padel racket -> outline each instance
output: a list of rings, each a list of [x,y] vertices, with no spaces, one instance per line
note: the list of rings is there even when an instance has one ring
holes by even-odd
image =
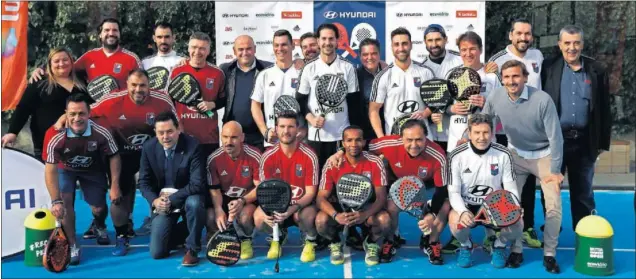
[[[425,186],[419,178],[415,176],[406,176],[399,179],[393,183],[389,192],[390,198],[401,211],[405,212],[419,220],[427,213],[427,202],[428,198]],[[424,233],[427,235],[430,234],[430,230]]]
[[[351,50],[356,51],[354,50],[359,50],[361,42],[365,39],[369,38],[376,39],[377,37],[376,31],[370,24],[366,23],[359,23],[352,29],[351,36],[350,44]],[[351,53],[345,52],[341,57],[345,58]],[[355,58],[357,56],[352,56]]]
[[[147,70],[147,72],[149,76],[149,88],[153,90],[165,90],[166,87],[169,79],[169,71],[167,68],[160,66],[155,66]]]
[[[444,113],[448,106],[451,104],[452,100],[451,94],[449,92],[449,84],[447,80],[439,79],[432,79],[424,82],[420,87],[420,96],[422,100],[433,112],[440,113]],[[437,132],[443,132],[443,124],[441,120],[437,125]]]
[[[371,181],[368,177],[354,173],[346,173],[338,181],[336,185],[336,193],[339,202],[344,211],[359,211],[363,209],[367,206],[373,195],[374,189]],[[345,226],[343,233],[344,237],[342,240],[344,246],[348,235],[348,226]]]
[[[391,128],[391,135],[400,135],[400,131],[402,126],[407,120],[411,119],[411,113],[406,113],[408,114],[404,114],[397,118],[395,120]]]
[[[113,91],[118,90],[119,86],[116,79],[109,75],[101,75],[90,82],[87,86],[87,90],[92,99],[97,102],[106,95]]]
[[[347,95],[348,87],[346,81],[338,75],[332,74],[325,74],[320,76],[316,84],[315,92],[321,111],[321,117],[324,117],[328,113],[332,111],[345,101]],[[315,139],[318,138],[319,142],[319,129],[317,129]],[[330,109],[324,110],[325,106]]]
[[[488,227],[502,228],[512,225],[519,221],[523,214],[523,211],[517,198],[510,192],[503,189],[502,189],[491,192],[484,200],[481,207],[474,218],[475,223],[480,223]],[[461,229],[466,228],[459,222],[456,228]]]
[[[286,212],[292,199],[291,192],[291,186],[287,183],[278,179],[269,179],[260,183],[256,189],[257,200],[261,208],[267,216],[271,216],[275,212],[282,213]],[[278,224],[276,222],[273,228],[273,234],[272,241],[280,241],[279,237],[280,233]],[[275,271],[279,272],[278,257],[275,267]],[[279,246],[281,250],[283,245]],[[278,256],[280,256],[280,252],[279,250]]]
[[[457,101],[461,102],[469,108],[470,113],[472,113],[472,106],[469,101],[469,97],[472,95],[476,95],[480,94],[481,90],[481,79],[477,71],[467,67],[458,67],[449,72],[447,76],[448,82],[449,91],[452,97]]]
[[[172,97],[172,99],[187,106],[191,106],[196,107],[198,103],[202,101],[201,96],[202,95],[201,88],[198,82],[194,76],[189,73],[181,73],[175,77],[171,80],[167,90],[168,94]],[[214,113],[210,111],[204,111],[199,110],[199,112],[205,114],[209,117],[213,117]]]
[[[300,112],[300,106],[298,102],[294,97],[287,95],[280,95],[276,100],[273,106],[274,110],[274,115],[277,116],[281,113],[284,112],[288,111],[292,111],[297,114]]]
[[[56,227],[49,238],[44,250],[43,260],[43,264],[46,270],[57,273],[63,272],[67,269],[70,262],[71,254],[71,248],[66,234],[59,220],[56,220]]]
[[[339,36],[337,40],[337,47],[339,50],[343,50],[347,52],[346,53],[350,54],[354,57],[352,58],[357,58],[357,53],[352,49],[351,49],[349,41],[349,35],[347,29],[343,24],[336,22],[332,23],[335,25],[338,30]]]
[[[232,222],[227,222],[227,229],[224,231],[217,231],[207,243],[206,258],[212,263],[223,266],[230,266],[239,261],[241,250],[241,242],[234,226]]]

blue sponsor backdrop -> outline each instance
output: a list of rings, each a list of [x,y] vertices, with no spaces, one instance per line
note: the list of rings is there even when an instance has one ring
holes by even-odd
[[[314,2],[314,30],[316,30],[320,24],[327,23],[333,23],[338,27],[340,35],[337,47],[337,53],[341,56],[346,58],[357,66],[360,66],[360,54],[359,43],[365,38],[371,37],[379,40],[381,48],[380,53],[381,60],[385,60],[385,27],[386,23],[385,16],[385,2]]]

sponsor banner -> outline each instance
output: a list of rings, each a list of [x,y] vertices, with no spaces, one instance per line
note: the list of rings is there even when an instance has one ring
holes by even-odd
[[[6,228],[2,238],[2,257],[8,256],[23,251],[25,247],[25,233],[24,224],[26,217],[35,210],[42,208],[48,208],[51,201],[44,179],[44,164],[28,154],[11,148],[2,148],[2,201],[1,205],[2,223],[2,227]]]
[[[313,31],[313,3],[309,2],[240,2],[242,8],[238,10],[235,2],[216,2],[216,60],[218,65],[235,59],[233,45],[235,38],[241,35],[248,35],[253,38],[256,46],[256,55],[258,59],[274,62],[275,58],[273,50],[273,35],[277,30],[286,29],[292,34],[296,46],[293,52],[295,58],[303,58],[299,40],[302,34]]]
[[[314,2],[314,30],[316,30],[320,24],[327,23],[331,23],[335,24],[339,31],[339,38],[336,46],[338,55],[342,56],[356,65],[360,65],[360,51],[359,46],[360,42],[366,38],[379,39],[381,48],[386,48],[385,42],[381,39],[385,37],[385,2]],[[384,52],[380,51],[381,59],[384,59]]]
[[[482,42],[486,42],[485,35],[485,2],[386,2],[386,33],[385,40],[388,46],[390,43],[390,35],[391,31],[399,27],[406,27],[410,32],[412,37],[413,47],[411,54],[411,58],[415,61],[420,62],[428,55],[424,41],[424,30],[431,24],[438,24],[444,27],[448,38],[446,48],[453,50],[458,51],[456,40],[459,35],[467,31],[474,31],[482,37]],[[386,58],[387,63],[393,62],[393,55],[390,48],[385,48]],[[486,58],[482,54],[482,61]]]
[[[2,1],[1,6],[1,15],[2,27],[1,31],[2,79],[2,111],[15,109],[27,85],[27,34],[28,12],[28,2],[24,1]]]

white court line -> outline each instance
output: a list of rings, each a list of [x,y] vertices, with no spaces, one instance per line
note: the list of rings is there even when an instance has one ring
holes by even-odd
[[[345,264],[344,262],[345,270],[345,278],[352,278],[350,277],[346,277],[347,273],[347,265],[349,265],[349,274],[351,274],[350,248],[348,246],[344,248],[345,258]],[[86,248],[114,248],[116,245],[101,245],[89,244],[87,245],[81,245],[81,247]],[[612,250],[616,252],[627,252],[636,253],[636,249],[616,248]],[[128,247],[135,248],[145,248],[149,246],[148,244],[132,244]],[[411,245],[404,245],[399,249],[420,249],[419,246]],[[557,250],[575,250],[575,247],[558,247]],[[302,245],[286,245],[283,247],[290,248],[302,248]],[[253,248],[269,248],[269,246],[263,245],[254,245]],[[534,248],[524,247],[525,250],[529,250],[540,249],[538,248]],[[483,249],[479,246],[474,249]],[[206,247],[201,247],[204,249]]]
[[[352,273],[351,256],[350,249],[346,244],[344,248],[344,253],[345,261],[343,266],[344,270],[344,278],[347,279],[353,278]]]

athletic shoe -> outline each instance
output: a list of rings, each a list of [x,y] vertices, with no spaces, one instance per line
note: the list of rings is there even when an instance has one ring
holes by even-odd
[[[128,238],[132,238],[136,237],[136,234],[134,230],[134,225],[132,219],[129,219],[128,225],[127,236]]]
[[[373,266],[378,264],[379,262],[379,252],[380,248],[379,245],[375,242],[369,243],[365,240],[363,243],[363,248],[365,252],[365,263],[369,266]]]
[[[95,232],[96,227],[95,225],[95,221],[93,220],[89,226],[89,228],[84,232],[83,237],[85,239],[92,239],[97,237],[96,230]]]
[[[334,265],[340,265],[344,263],[344,255],[340,243],[335,242],[337,243],[333,243],[329,244],[330,256],[330,262]]]
[[[442,248],[442,253],[447,254],[454,254],[458,251],[461,246],[460,242],[453,236],[449,242]]]
[[[80,263],[81,253],[81,248],[79,244],[77,243],[76,243],[72,246],[71,247],[71,256],[70,265],[77,265]]]
[[[391,262],[393,258],[396,254],[397,250],[393,241],[385,239],[385,240],[382,246],[382,250],[380,256],[380,262],[385,263]]]
[[[279,256],[279,252],[282,257],[282,251],[281,246],[285,244],[286,243],[287,233],[287,229],[282,229],[281,227],[280,232],[279,241],[274,241],[270,239],[272,238],[268,239],[271,241],[270,248],[267,254],[267,259],[275,259]]]
[[[536,232],[533,228],[529,228],[523,232],[522,239],[523,243],[525,243],[528,247],[535,248],[540,248],[542,247],[542,243],[538,238],[538,236]]]
[[[241,241],[241,249],[240,258],[241,260],[245,260],[249,259],[253,257],[253,253],[252,240],[250,237],[249,239],[245,239]]]
[[[142,236],[149,235],[151,231],[151,227],[152,219],[149,217],[145,217],[143,222],[140,228],[135,232],[136,234],[137,235]]]
[[[522,253],[519,253],[511,252],[507,260],[506,266],[512,268],[516,268],[520,267],[520,266],[523,261],[523,257]]]
[[[95,227],[95,232],[97,239],[97,243],[100,245],[109,245],[110,243],[110,241],[106,227],[102,228]]]
[[[433,243],[432,243],[423,251],[428,255],[429,259],[429,262],[434,265],[443,265],[443,258],[441,254],[442,247],[440,242],[438,241]]]
[[[472,246],[471,248],[462,246],[459,250],[459,253],[457,253],[457,264],[459,267],[466,268],[472,266]]]
[[[420,239],[420,243],[419,244],[420,250],[425,250],[427,246],[429,246],[430,239],[430,235],[421,235]]]
[[[129,239],[125,236],[118,236],[116,240],[116,244],[114,249],[112,253],[115,256],[125,256],[127,253],[129,245]]]
[[[402,245],[406,244],[406,240],[399,235],[400,234],[395,234],[394,237],[394,245],[396,249],[399,249]]]
[[[305,243],[300,258],[301,262],[311,262],[315,260],[315,243],[310,241],[305,241]]]
[[[491,254],[492,258],[491,260],[491,264],[496,268],[500,269],[505,267],[506,263],[505,246],[503,247],[497,247],[493,246]]]

